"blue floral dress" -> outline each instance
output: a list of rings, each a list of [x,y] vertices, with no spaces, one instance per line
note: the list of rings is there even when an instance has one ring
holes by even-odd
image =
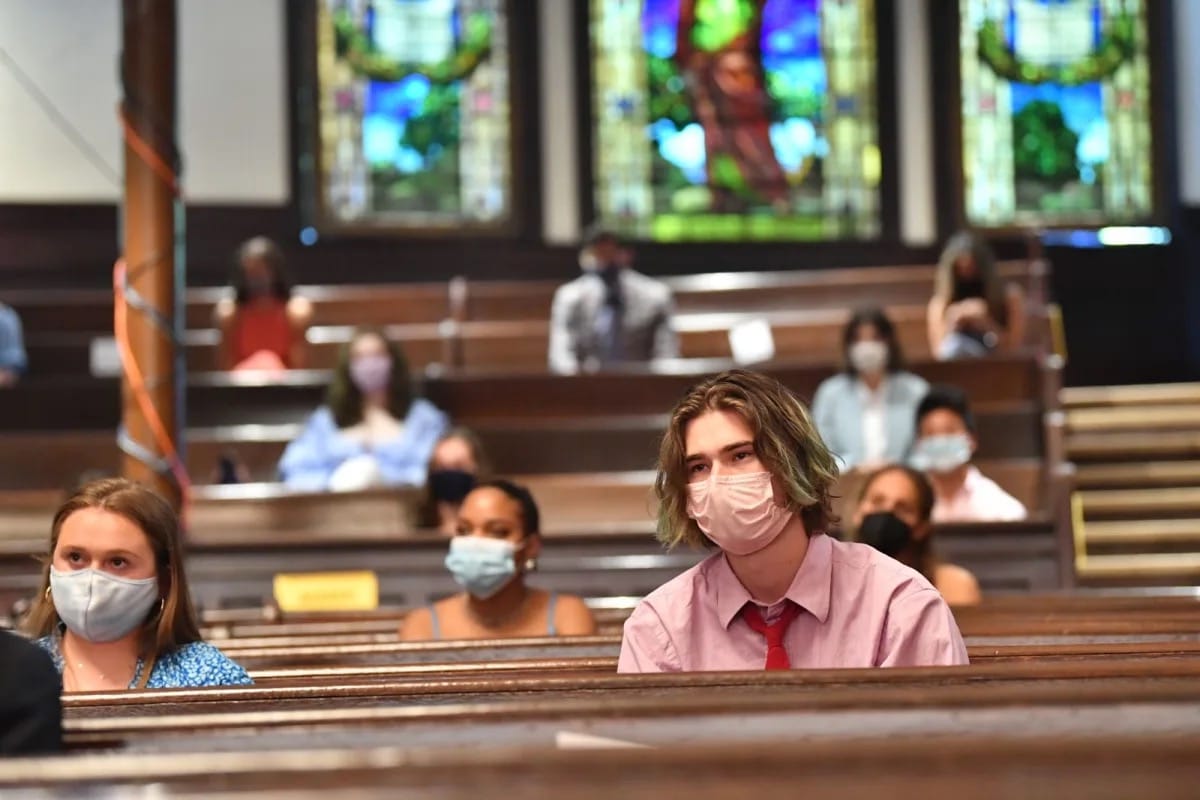
[[[228,658],[215,647],[202,641],[196,641],[182,646],[172,652],[163,654],[154,663],[146,688],[150,689],[167,688],[184,688],[237,685],[252,685],[253,681],[242,667]],[[37,639],[36,644],[50,654],[59,673],[63,672],[64,662],[61,652],[59,635],[52,635]],[[137,688],[142,678],[144,663],[140,658],[134,676],[128,688]]]

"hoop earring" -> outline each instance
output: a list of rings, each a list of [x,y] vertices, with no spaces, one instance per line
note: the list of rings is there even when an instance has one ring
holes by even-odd
[[[47,586],[44,593],[44,597],[48,599],[51,597],[51,588],[48,584]]]

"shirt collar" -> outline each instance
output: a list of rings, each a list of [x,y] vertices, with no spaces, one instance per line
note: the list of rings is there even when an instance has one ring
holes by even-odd
[[[982,473],[972,464],[968,469],[960,491],[961,494],[972,494],[980,487],[983,480]]]
[[[818,534],[810,538],[804,559],[784,597],[813,615],[821,623],[825,623],[829,612],[832,576],[832,543],[826,534]],[[714,570],[716,593],[716,609],[721,626],[727,629],[746,604],[754,600],[735,575],[725,556],[721,554],[715,559]]]
[[[886,373],[880,383],[877,389],[871,390],[865,382],[861,378],[856,376],[855,381],[858,397],[865,402],[874,402],[883,400],[888,393],[889,383]]]

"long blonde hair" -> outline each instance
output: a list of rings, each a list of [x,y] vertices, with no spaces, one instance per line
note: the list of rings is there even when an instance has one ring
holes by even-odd
[[[63,523],[74,513],[85,508],[94,508],[120,515],[136,525],[146,536],[154,553],[162,604],[143,622],[142,655],[159,657],[189,643],[200,640],[197,616],[191,601],[184,571],[178,517],[166,501],[150,490],[134,482],[119,478],[107,478],[86,483],[61,505],[54,517],[38,595],[22,627],[31,636],[40,637],[52,634],[60,621],[49,591],[50,568]]]
[[[934,284],[934,296],[945,306],[960,298],[955,297],[958,278],[955,266],[961,257],[968,256],[973,262],[983,286],[983,295],[991,317],[1001,324],[1007,324],[1006,288],[999,275],[994,253],[986,241],[975,232],[963,230],[953,234],[943,250],[937,266]]]
[[[834,520],[830,492],[838,477],[839,471],[833,456],[821,439],[806,409],[799,399],[774,378],[746,370],[730,370],[709,379],[692,388],[673,410],[668,428],[661,441],[655,490],[659,503],[657,537],[670,548],[683,543],[695,546],[713,546],[687,514],[686,428],[691,421],[707,411],[730,410],[739,414],[753,432],[754,452],[770,472],[783,482],[790,511],[800,514],[809,535],[825,532]]]

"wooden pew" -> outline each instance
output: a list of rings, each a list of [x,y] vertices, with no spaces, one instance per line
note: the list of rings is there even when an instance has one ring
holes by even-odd
[[[794,697],[843,689],[944,688],[1011,685],[1024,687],[1069,684],[1083,688],[1092,683],[1142,678],[1145,682],[1200,682],[1200,659],[1194,658],[1052,661],[1027,660],[960,667],[884,669],[804,670],[791,672],[786,679],[760,680],[761,673],[745,672],[640,675],[633,676],[581,671],[541,672],[536,669],[521,673],[481,676],[474,674],[415,676],[403,680],[357,683],[342,681],[293,686],[211,687],[204,690],[161,690],[75,694],[64,696],[64,706],[71,721],[135,719],[141,721],[173,716],[236,713],[308,711],[349,707],[384,709],[398,704],[445,705],[453,704],[535,702],[542,698],[586,698],[609,692],[618,703],[631,695],[653,697],[655,702],[705,691],[779,693]]]
[[[0,764],[0,787],[51,790],[61,797],[76,792],[152,791],[172,796],[245,797],[251,793],[306,798],[333,791],[353,798],[415,796],[487,797],[502,782],[506,798],[564,797],[576,800],[605,800],[614,796],[639,800],[686,796],[702,800],[747,796],[767,797],[794,794],[844,800],[888,794],[905,800],[969,796],[983,800],[1060,796],[1108,799],[1149,796],[1168,799],[1192,797],[1200,769],[1192,755],[1200,744],[1196,737],[1165,734],[1044,736],[997,733],[931,742],[922,737],[860,733],[797,741],[785,736],[769,742],[705,744],[684,740],[654,749],[549,750],[556,740],[566,747],[565,735],[532,749],[491,742],[486,749],[406,749],[376,742],[353,746],[299,744],[296,748],[254,752],[141,753],[17,760]]]
[[[412,369],[422,371],[432,367],[456,370],[545,370],[547,359],[549,324],[546,319],[451,321],[383,325],[389,338],[400,344]],[[715,312],[678,315],[673,322],[680,340],[680,355],[686,359],[732,359],[728,335],[733,327],[750,319],[763,319],[771,326],[777,359],[832,364],[840,361],[842,330],[852,311],[848,309],[782,310],[763,312]],[[33,336],[25,343],[33,376],[80,375],[89,372],[89,349],[94,335],[79,333],[58,333]],[[891,306],[887,310],[896,327],[902,350],[910,360],[929,360],[924,304],[916,306]],[[331,370],[356,329],[352,325],[318,326],[308,329],[308,368]],[[193,373],[219,370],[218,353],[219,334],[215,329],[188,330],[184,340],[188,371]],[[1030,322],[1028,344],[1035,349],[1041,341],[1045,320],[1035,312]]]
[[[616,473],[645,470],[655,466],[659,439],[668,422],[666,415],[595,415],[589,417],[534,419],[485,419],[471,426],[479,436],[497,474],[514,475],[553,473]],[[115,471],[120,463],[115,433],[107,430],[77,431],[17,431],[2,434],[6,446],[0,454],[0,487],[13,489],[66,488],[86,469]],[[1014,485],[1020,498],[1035,498],[1030,508],[1042,508],[1037,485],[1041,475],[1020,474],[1031,469],[1040,473],[1043,434],[1041,413],[1032,402],[1001,401],[982,405],[977,411],[981,457],[1003,473],[997,480],[1003,485]],[[288,443],[302,432],[302,421],[279,424],[246,424],[190,428],[185,439],[189,472],[197,483],[212,482],[218,459],[230,452],[246,467],[252,481],[268,482],[277,480],[278,463]],[[44,456],[33,462],[22,456],[32,451]]]
[[[141,750],[188,746],[257,749],[278,747],[298,737],[385,736],[392,745],[438,744],[465,747],[487,746],[511,730],[513,744],[549,743],[563,727],[644,743],[764,741],[786,729],[792,737],[844,735],[869,723],[880,736],[919,730],[926,736],[977,736],[998,729],[1028,735],[1093,733],[1098,730],[1121,730],[1128,733],[1200,734],[1200,662],[1189,660],[1061,665],[1022,664],[906,670],[854,670],[606,676],[602,678],[511,680],[498,682],[514,690],[501,698],[497,682],[485,682],[473,692],[466,682],[442,694],[419,693],[410,704],[385,703],[372,707],[313,704],[284,710],[189,712],[182,706],[168,707],[163,696],[134,715],[69,718],[65,726],[73,746],[112,746],[121,742]],[[248,688],[212,690],[230,693],[264,691]],[[547,697],[530,699],[529,691],[546,693]],[[972,680],[972,673],[987,674],[988,679]]]
[[[321,496],[282,496],[275,504],[248,500],[208,517],[199,505],[193,514],[188,553],[188,578],[195,598],[204,608],[261,607],[271,596],[275,573],[371,568],[378,576],[382,601],[389,606],[406,607],[424,604],[457,590],[443,567],[446,539],[428,535],[400,535],[404,529],[394,524],[402,509],[387,493],[368,496],[380,515],[367,514],[357,521]],[[546,526],[547,544],[532,582],[539,587],[591,597],[641,597],[694,564],[706,554],[684,548],[665,554],[645,520],[635,525],[577,526],[573,531]],[[1058,537],[1048,518],[1024,522],[944,527],[938,534],[941,555],[976,572],[986,594],[1055,590],[1059,587]],[[36,557],[44,552],[49,515],[41,510],[29,516],[22,538],[0,542],[0,601],[9,604],[34,593],[40,569]],[[292,530],[273,528],[279,515],[298,516],[309,502],[319,510],[318,519],[344,519],[345,525]],[[230,514],[241,518],[238,524],[229,523]]]
[[[667,277],[663,279],[673,290],[679,312],[775,309],[852,307],[866,301],[923,304],[932,294],[933,268],[927,265],[771,272],[712,273]],[[547,318],[557,281],[460,281],[414,282],[377,285],[301,286],[296,291],[313,302],[315,325],[434,323],[446,318],[492,320]],[[9,290],[5,301],[19,311],[26,332],[31,335],[69,331],[98,332],[112,331],[112,293],[105,290]],[[186,328],[195,329],[210,327],[214,305],[225,295],[225,288],[187,288],[185,300]],[[1001,261],[999,270],[1003,278],[1021,284],[1032,298],[1043,297],[1047,268],[1045,261]],[[574,275],[565,274],[563,283]]]
[[[456,419],[470,424],[487,419],[586,417],[618,410],[627,415],[665,414],[688,388],[707,375],[733,365],[726,360],[677,363],[661,374],[634,365],[619,372],[574,376],[547,375],[544,371],[429,376],[424,382],[425,396]],[[294,371],[270,381],[243,375],[205,374],[188,378],[188,425],[206,427],[243,423],[272,424],[299,422],[322,403],[330,375],[321,371]],[[28,380],[0,394],[0,431],[112,430],[118,418],[119,393],[116,379],[81,377],[59,377]],[[931,362],[914,365],[915,370],[932,383],[950,383],[962,387],[977,405],[1006,401],[1023,402],[1041,398],[1041,389],[1055,368],[1041,365],[1032,354],[1001,355],[984,361]],[[810,399],[820,382],[834,372],[831,367],[780,361],[759,368],[781,380],[802,397]]]

